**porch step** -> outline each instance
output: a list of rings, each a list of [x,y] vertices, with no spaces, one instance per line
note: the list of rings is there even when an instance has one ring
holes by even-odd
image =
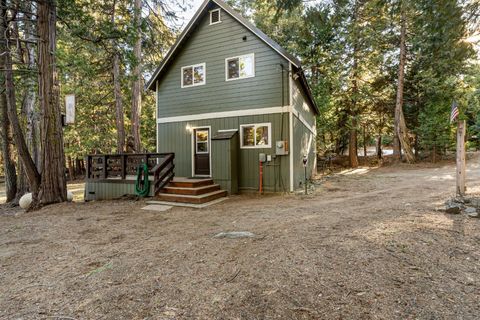
[[[193,179],[176,177],[169,183],[168,187],[183,188],[197,188],[214,184],[213,180],[209,178],[203,179]]]
[[[196,187],[177,187],[171,186],[171,183],[164,188],[159,193],[166,194],[188,195],[200,195],[213,192],[214,191],[220,190],[220,186],[217,184],[213,184],[204,186]]]
[[[171,194],[167,193],[159,193],[154,199],[161,201],[176,202],[183,203],[202,204],[208,202],[227,196],[227,191],[223,190],[218,190],[207,193],[198,195]]]

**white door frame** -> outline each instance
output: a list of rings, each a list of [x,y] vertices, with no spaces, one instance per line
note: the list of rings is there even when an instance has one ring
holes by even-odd
[[[211,135],[212,133],[211,126],[199,126],[197,127],[191,127],[191,159],[192,177],[211,177],[212,175],[212,162],[211,141]],[[195,130],[198,129],[207,129],[209,130],[208,139],[208,143],[209,165],[209,175],[196,175],[195,172],[195,153],[196,149],[195,142]]]

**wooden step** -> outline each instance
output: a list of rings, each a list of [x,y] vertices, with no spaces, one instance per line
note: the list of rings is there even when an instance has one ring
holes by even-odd
[[[160,201],[177,202],[184,203],[201,204],[215,200],[219,198],[227,196],[227,191],[223,190],[218,190],[200,195],[184,195],[174,194],[160,193],[154,198]]]
[[[208,185],[199,187],[191,188],[177,187],[173,187],[169,185],[161,190],[160,193],[170,194],[187,195],[200,195],[213,192],[214,191],[220,190],[220,186],[217,184],[211,184],[213,185]]]
[[[199,179],[179,178],[175,178],[169,183],[168,187],[189,188],[196,188],[200,187],[214,184],[213,180],[209,178],[203,179]]]

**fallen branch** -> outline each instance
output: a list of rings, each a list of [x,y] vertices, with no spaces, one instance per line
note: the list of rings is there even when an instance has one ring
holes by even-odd
[[[225,281],[228,283],[229,283],[233,281],[238,275],[240,273],[240,269],[238,269],[234,275],[230,278]]]

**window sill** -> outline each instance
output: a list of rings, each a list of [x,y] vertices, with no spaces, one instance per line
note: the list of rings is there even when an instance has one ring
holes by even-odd
[[[243,77],[229,79],[227,78],[226,80],[227,82],[232,81],[241,80],[246,79],[253,78],[256,76],[254,75],[251,76]]]

